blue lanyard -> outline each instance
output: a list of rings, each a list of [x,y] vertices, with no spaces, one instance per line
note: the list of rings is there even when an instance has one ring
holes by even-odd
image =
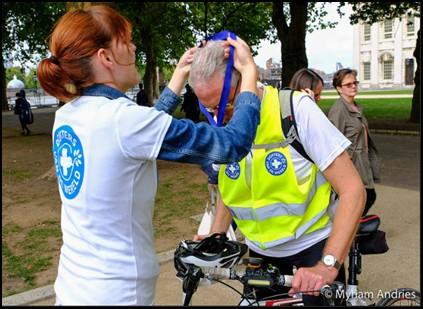
[[[207,118],[210,124],[218,127],[222,126],[224,116],[230,92],[233,67],[234,59],[234,47],[230,45],[230,51],[226,69],[225,73],[224,84],[221,95],[219,103],[219,107],[217,117],[217,123],[214,119],[210,113],[206,109],[201,101],[199,99],[199,106],[201,111]],[[226,40],[229,34],[232,39],[236,40],[236,35],[229,31],[225,30],[208,37],[206,40]]]
[[[102,84],[94,84],[94,85],[87,87],[82,90],[82,95],[85,96],[101,96],[105,97],[109,99],[116,99],[122,97],[124,97],[130,100],[125,94],[118,90],[112,87]]]

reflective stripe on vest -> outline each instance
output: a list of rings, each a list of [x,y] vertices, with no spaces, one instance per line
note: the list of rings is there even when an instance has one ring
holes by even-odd
[[[251,153],[238,163],[222,166],[219,173],[219,187],[223,201],[230,211],[241,232],[252,242],[263,249],[272,247],[325,227],[329,221],[329,217],[326,212],[330,201],[331,186],[313,163],[308,179],[298,183],[291,157],[290,148],[284,145],[284,138],[281,125],[279,98],[277,90],[267,85],[264,94],[264,98],[261,107],[261,119]],[[303,95],[297,91],[294,95]]]

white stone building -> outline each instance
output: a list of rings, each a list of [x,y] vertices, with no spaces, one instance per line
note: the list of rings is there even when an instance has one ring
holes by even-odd
[[[417,65],[416,60],[413,55],[417,38],[417,32],[420,27],[420,18],[412,16],[410,17],[405,16],[400,20],[397,18],[372,24],[359,23],[353,26],[353,66],[358,72],[358,79],[360,82],[360,88],[364,89],[369,88],[375,89],[382,88],[413,88],[414,84],[413,80]]]

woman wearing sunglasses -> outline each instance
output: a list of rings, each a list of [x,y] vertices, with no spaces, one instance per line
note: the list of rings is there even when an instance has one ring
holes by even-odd
[[[365,215],[376,200],[375,183],[380,181],[380,164],[377,156],[378,152],[374,142],[371,137],[369,131],[368,122],[363,113],[363,108],[355,102],[355,97],[358,92],[357,70],[347,68],[338,70],[334,75],[333,80],[333,85],[340,96],[328,112],[328,117],[331,121],[351,142],[348,151],[353,162],[361,177],[366,189],[367,197],[363,216]]]

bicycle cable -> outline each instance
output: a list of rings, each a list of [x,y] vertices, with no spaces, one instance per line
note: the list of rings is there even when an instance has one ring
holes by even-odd
[[[220,283],[230,288],[241,296],[243,296],[243,294],[237,290],[237,289],[230,285],[218,279],[213,279],[213,281]]]

